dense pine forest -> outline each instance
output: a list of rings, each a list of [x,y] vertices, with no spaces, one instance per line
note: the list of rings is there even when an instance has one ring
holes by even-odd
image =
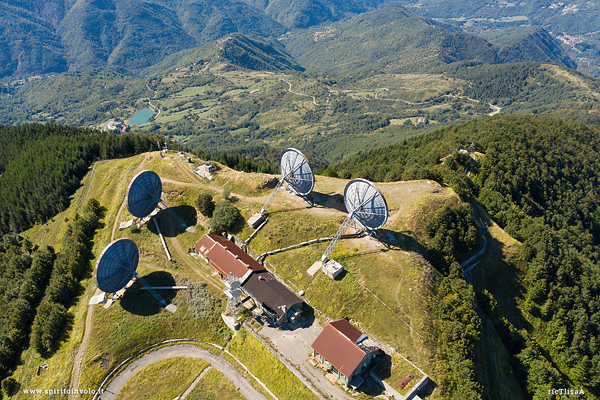
[[[479,120],[449,128],[393,146],[369,152],[325,170],[327,174],[386,181],[421,178],[434,179],[452,186],[463,198],[473,195],[485,208],[492,218],[512,236],[522,242],[520,260],[524,262],[525,290],[514,299],[506,300],[498,287],[486,288],[480,302],[487,311],[504,343],[513,355],[511,365],[522,387],[534,398],[545,398],[550,388],[567,387],[572,383],[596,395],[600,395],[600,289],[600,208],[598,196],[600,140],[599,129],[575,122],[531,116],[501,116]],[[478,160],[456,153],[460,149],[483,154]],[[448,154],[454,155],[441,161]]]
[[[115,135],[103,133],[96,130],[83,129],[53,124],[29,124],[13,127],[0,127],[0,147],[4,152],[0,162],[0,234],[22,232],[37,223],[42,223],[69,206],[70,197],[80,185],[81,180],[94,160],[105,159],[138,154],[155,148],[156,140],[155,136],[135,134]]]
[[[47,356],[56,349],[60,341],[66,333],[65,328],[72,319],[72,315],[68,311],[74,298],[82,289],[79,283],[88,267],[94,235],[103,212],[97,200],[91,199],[86,203],[81,216],[77,215],[67,226],[67,230],[62,240],[62,251],[56,255],[53,248],[47,246],[40,248],[21,236],[8,234],[4,235],[0,244],[0,379],[5,378],[14,367],[24,346],[30,345],[39,353]],[[4,380],[2,386],[10,386],[10,381]]]

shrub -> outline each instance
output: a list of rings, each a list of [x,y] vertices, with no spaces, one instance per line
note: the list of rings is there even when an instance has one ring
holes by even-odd
[[[228,200],[222,200],[216,205],[211,222],[211,231],[217,233],[229,230],[236,222],[241,216],[240,211]]]
[[[208,217],[212,217],[215,206],[212,195],[208,192],[204,192],[200,193],[195,203],[196,207],[200,213]]]
[[[17,383],[15,379],[11,377],[8,377],[1,381],[2,391],[6,397],[10,397],[8,398],[12,397],[15,387]]]

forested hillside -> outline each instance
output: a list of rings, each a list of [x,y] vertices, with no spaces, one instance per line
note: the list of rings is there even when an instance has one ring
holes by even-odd
[[[167,56],[178,51],[198,46],[220,38],[229,33],[238,32],[277,37],[285,31],[284,27],[262,12],[240,0],[231,0],[220,2],[183,0],[175,1],[127,1],[121,0],[106,2],[83,0],[75,2],[63,0],[37,0],[28,2],[0,1],[0,17],[4,22],[0,28],[0,78],[13,75],[28,76],[38,73],[61,72],[71,69],[89,68],[109,65],[138,69],[157,63]]]
[[[221,46],[219,54],[224,61],[236,66],[256,71],[272,71],[291,70],[302,71],[303,69],[284,49],[277,41],[270,42],[254,37],[238,34],[233,34],[221,42]]]
[[[467,32],[479,35],[496,44],[501,44],[515,35],[529,35],[532,28],[544,28],[561,47],[563,52],[576,62],[579,71],[599,78],[600,54],[600,41],[596,33],[600,28],[600,17],[598,3],[582,0],[571,0],[567,2],[542,2],[532,1],[510,2],[500,2],[488,0],[480,1],[438,0],[401,0],[400,3],[418,14],[444,22]]]
[[[0,234],[21,232],[35,224],[44,222],[59,212],[65,210],[70,202],[69,198],[80,185],[80,181],[87,172],[91,162],[97,159],[104,159],[136,154],[156,148],[156,138],[150,135],[129,134],[117,136],[96,131],[51,124],[30,124],[16,127],[0,127],[0,147],[4,149],[5,155],[0,161],[0,230]]]
[[[458,32],[451,32],[399,6],[396,6],[349,18],[324,28],[304,30],[293,34],[291,38],[282,41],[286,48],[298,61],[303,67],[312,72],[331,74],[347,73],[358,69],[383,70],[390,72],[415,71],[426,66],[465,60],[476,60],[488,63],[495,63],[497,59],[496,53],[491,44],[478,37]]]
[[[249,4],[264,12],[280,23],[289,28],[305,28],[309,26],[324,24],[342,19],[350,15],[359,14],[369,11],[386,4],[393,4],[395,1],[385,0],[354,0],[350,1],[336,0],[316,0],[312,1],[306,0],[244,0]]]
[[[283,41],[302,67],[319,73],[349,71],[357,67],[362,68],[395,71],[417,71],[425,65],[475,59],[486,63],[527,61],[556,62],[575,68],[575,64],[562,50],[558,41],[543,30],[516,37],[497,48],[479,36],[455,30],[448,25],[420,16],[424,10],[414,7],[415,13],[399,6],[383,7],[397,2],[386,0],[365,0],[346,2],[336,0],[304,1],[274,0],[270,1],[230,0],[219,2],[185,0],[169,1],[160,0],[96,2],[91,0],[72,2],[61,0],[39,0],[26,3],[0,0],[0,16],[5,23],[0,28],[0,77],[30,77],[35,74],[108,66],[123,67],[134,70],[151,67],[173,54],[200,46],[235,33],[249,34]],[[254,59],[249,68],[262,68]]]
[[[598,99],[596,94],[600,86],[600,81],[591,77],[553,65],[531,62],[490,65],[468,62],[453,64],[431,70],[469,82],[464,88],[465,95],[501,106],[503,113],[508,114],[516,113],[521,114],[546,114],[569,119],[577,119],[589,123],[598,124]]]
[[[522,269],[524,291],[512,292],[496,285],[476,288],[482,292],[481,303],[513,357],[511,365],[522,386],[532,397],[544,398],[550,388],[577,386],[596,396],[600,396],[600,349],[597,339],[600,334],[600,292],[600,206],[596,192],[599,178],[600,137],[598,128],[561,120],[528,116],[505,116],[479,120],[446,129],[390,147],[366,153],[328,169],[327,173],[378,180],[426,178],[446,182],[465,198],[471,192],[495,221],[522,243],[521,257],[525,262],[521,268],[518,263],[510,268]],[[457,150],[470,149],[485,154],[478,163],[467,156],[455,156],[442,163],[442,157]],[[470,178],[463,174],[469,168]]]
[[[578,67],[575,61],[568,56],[562,48],[560,42],[552,37],[545,29],[538,27],[531,27],[528,29],[522,29],[511,35],[503,36],[493,43],[499,47],[498,54],[501,59],[506,63],[525,61],[552,62],[566,66],[574,69]]]
[[[282,40],[288,50],[298,61],[301,65],[311,72],[332,74],[349,73],[358,69],[405,73],[422,70],[431,66],[467,60],[472,60],[490,64],[527,61],[552,62],[571,67],[577,66],[562,50],[560,44],[543,30],[517,36],[505,41],[502,46],[496,46],[478,36],[455,30],[448,26],[425,18],[399,6],[395,6],[341,20],[326,27],[312,28],[293,33]]]
[[[94,236],[103,212],[98,202],[94,199],[90,199],[83,208],[83,213],[68,223],[67,230],[62,240],[62,249],[57,255],[52,247],[46,246],[41,248],[23,237],[9,234],[3,235],[0,245],[0,380],[4,379],[16,365],[16,361],[20,359],[20,352],[29,345],[42,355],[47,356],[56,349],[60,341],[68,333],[64,331],[73,317],[68,310],[74,298],[80,291],[79,282],[88,268]],[[2,386],[6,394],[6,387],[12,386],[12,382],[3,381]]]

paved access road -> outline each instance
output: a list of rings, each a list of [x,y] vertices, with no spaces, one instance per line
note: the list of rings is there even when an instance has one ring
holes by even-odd
[[[164,347],[146,354],[132,362],[120,373],[111,381],[100,398],[103,400],[112,400],[116,398],[118,393],[135,374],[145,367],[158,361],[174,357],[184,357],[199,358],[210,363],[212,367],[216,369],[229,379],[244,397],[249,400],[267,400],[262,394],[252,387],[249,381],[245,378],[226,360],[222,357],[211,353],[207,350],[201,347],[189,344],[180,344]]]

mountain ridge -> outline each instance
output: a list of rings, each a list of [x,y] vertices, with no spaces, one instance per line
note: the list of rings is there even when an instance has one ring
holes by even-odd
[[[375,11],[344,19],[322,28],[311,28],[296,32],[282,41],[290,54],[309,71],[329,74],[352,71],[359,69],[383,70],[392,73],[418,71],[438,65],[470,60],[492,64],[527,61],[554,62],[570,67],[576,67],[575,63],[563,53],[559,44],[543,30],[524,37],[519,37],[514,43],[508,42],[503,47],[495,45],[480,37],[465,32],[446,29],[446,25],[420,16],[401,6],[395,5]]]
[[[341,60],[346,64],[342,69],[354,70],[357,66],[361,68],[384,69],[395,72],[411,69],[417,71],[427,65],[469,60],[491,63],[527,61],[557,62],[570,67],[577,66],[564,54],[560,53],[561,45],[544,31],[498,47],[477,36],[457,30],[445,22],[430,20],[388,1],[358,0],[346,4],[330,0],[311,3],[306,2],[233,0],[216,3],[209,0],[138,0],[134,1],[114,0],[103,2],[91,0],[72,2],[61,0],[39,0],[28,2],[0,1],[0,17],[6,22],[0,29],[0,77],[24,76],[106,66],[117,66],[139,71],[157,64],[167,57],[180,51],[198,47],[234,33],[238,33],[272,39],[278,38],[300,65],[310,70],[319,63],[336,73],[341,70],[332,63]],[[309,21],[299,22],[312,6],[321,9],[320,17]],[[288,30],[301,26],[318,26],[299,30]]]

